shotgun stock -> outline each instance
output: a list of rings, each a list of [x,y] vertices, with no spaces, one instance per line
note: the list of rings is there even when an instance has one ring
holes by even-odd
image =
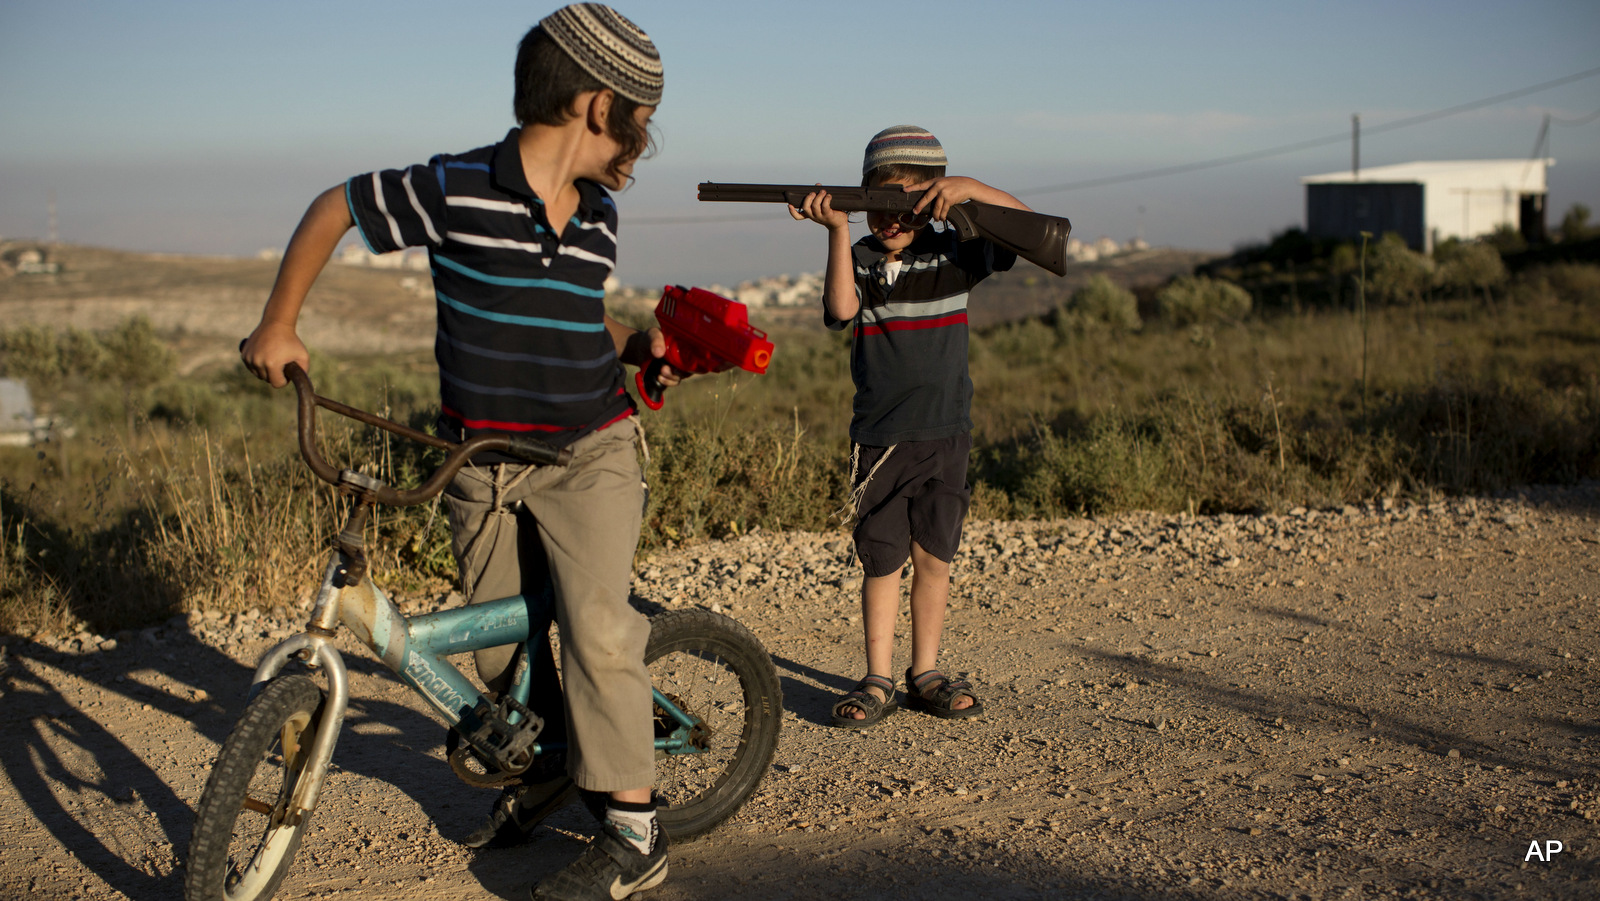
[[[951,208],[947,221],[962,241],[983,237],[1058,276],[1066,273],[1067,243],[1072,228],[1069,219],[968,200]],[[698,199],[702,201],[787,203],[799,207],[810,192],[823,191],[830,193],[832,209],[849,212],[862,211],[901,214],[910,214],[924,192],[906,192],[897,187],[873,188],[767,184],[723,184],[707,182],[698,185]]]

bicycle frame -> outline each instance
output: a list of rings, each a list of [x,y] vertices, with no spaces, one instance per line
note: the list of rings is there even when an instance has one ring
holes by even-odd
[[[537,465],[567,465],[572,451],[519,435],[484,435],[456,444],[316,395],[306,373],[296,362],[284,365],[284,376],[297,387],[300,452],[317,477],[359,496],[336,540],[305,631],[283,641],[262,655],[248,692],[251,699],[295,657],[327,674],[327,694],[309,754],[293,753],[304,765],[282,819],[293,822],[315,805],[349,701],[348,674],[333,641],[342,622],[399,678],[426,699],[475,750],[485,751],[470,735],[486,727],[519,726],[532,689],[530,634],[542,634],[554,617],[554,591],[548,572],[536,597],[514,596],[407,619],[372,580],[362,546],[368,508],[375,504],[406,506],[433,499],[476,452],[504,453]],[[402,491],[353,470],[340,471],[323,459],[315,443],[315,411],[318,406],[423,444],[449,451],[446,460],[422,486]],[[495,705],[444,657],[509,644],[522,644],[505,704]],[[704,751],[700,721],[652,686],[653,702],[675,728],[653,743],[657,753],[684,754]],[[541,744],[520,733],[516,737],[514,765],[524,765],[538,755],[566,749],[564,743]],[[516,775],[500,766],[499,773]]]
[[[344,584],[353,560],[342,551],[332,552],[305,632],[285,639],[262,656],[251,682],[250,699],[295,656],[324,671],[328,682],[327,700],[303,772],[285,815],[292,820],[315,805],[349,699],[347,670],[333,641],[339,624],[344,624],[403,682],[421,695],[453,728],[488,699],[445,657],[508,644],[522,644],[509,695],[524,706],[530,697],[533,667],[528,639],[536,622],[540,631],[553,620],[554,592],[549,580],[535,598],[518,595],[407,618],[367,574],[353,585]],[[653,703],[677,725],[667,736],[654,739],[656,752],[671,754],[700,753],[690,735],[700,723],[652,685]],[[533,743],[534,755],[565,750],[565,743]],[[514,726],[519,719],[514,711],[508,718]]]

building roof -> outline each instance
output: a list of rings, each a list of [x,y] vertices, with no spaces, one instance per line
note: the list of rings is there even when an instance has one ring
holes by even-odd
[[[1301,177],[1301,184],[1352,183],[1426,183],[1432,181],[1450,181],[1494,179],[1508,186],[1533,186],[1543,190],[1545,169],[1556,162],[1553,158],[1536,159],[1498,159],[1476,160],[1422,161],[1361,168],[1357,177],[1348,170]]]

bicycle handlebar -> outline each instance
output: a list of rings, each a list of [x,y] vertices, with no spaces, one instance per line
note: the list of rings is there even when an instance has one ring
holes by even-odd
[[[309,375],[296,363],[285,364],[284,374],[295,386],[298,397],[299,443],[302,456],[317,477],[335,485],[345,484],[342,473],[322,458],[315,441],[315,408],[319,406],[411,440],[450,451],[445,461],[423,484],[414,489],[404,490],[376,483],[372,491],[377,502],[392,506],[409,506],[424,502],[439,494],[473,455],[483,452],[505,453],[538,465],[568,465],[572,455],[571,448],[558,448],[534,438],[517,435],[499,435],[479,436],[458,444],[416,430],[315,394]]]

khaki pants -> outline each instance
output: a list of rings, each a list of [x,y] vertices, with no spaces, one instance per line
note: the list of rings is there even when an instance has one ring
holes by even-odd
[[[576,784],[591,791],[612,792],[653,786],[652,688],[642,659],[649,634],[649,621],[629,604],[633,559],[642,519],[643,489],[635,447],[636,425],[628,419],[575,441],[571,466],[534,467],[516,464],[463,469],[445,492],[463,589],[473,604],[536,590],[536,584],[523,584],[523,565],[537,558],[528,542],[536,538],[542,545],[554,584],[569,737],[569,771]],[[514,645],[476,652],[477,671],[487,687],[498,692],[508,687]]]

